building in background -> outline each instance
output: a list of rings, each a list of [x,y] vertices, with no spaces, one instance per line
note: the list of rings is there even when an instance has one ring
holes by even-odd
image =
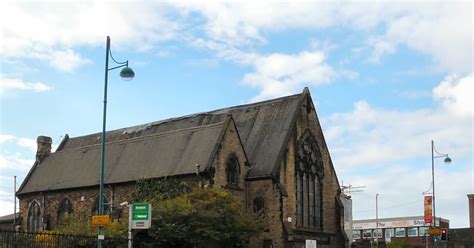
[[[365,243],[374,241],[376,238],[381,243],[387,243],[393,241],[391,240],[400,239],[405,240],[411,247],[426,247],[426,241],[431,248],[432,241],[428,235],[428,230],[431,224],[425,224],[424,216],[413,216],[411,217],[383,218],[378,218],[378,230],[376,227],[376,219],[354,220],[353,223],[352,239],[355,244],[360,246]],[[436,217],[436,225],[442,228],[449,228],[449,220],[438,217]]]
[[[340,198],[342,203],[344,207],[344,229],[346,233],[347,237],[349,237],[348,247],[351,247],[352,242],[351,235],[352,237],[353,226],[352,207],[352,200],[351,196],[344,193],[342,193]]]
[[[474,194],[468,194],[469,214],[469,223],[471,225],[467,228],[459,228],[449,229],[448,234],[448,241],[447,248],[474,248]]]
[[[20,223],[19,216],[20,218],[20,214],[18,213],[16,213],[16,219],[14,218],[14,214],[4,215],[6,216],[0,216],[0,230],[15,230],[15,223]]]

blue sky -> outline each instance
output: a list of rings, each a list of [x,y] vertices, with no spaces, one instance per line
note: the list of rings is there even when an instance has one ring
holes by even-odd
[[[438,150],[451,155],[453,162],[449,167],[436,160],[437,214],[451,220],[451,226],[464,227],[468,226],[467,193],[474,193],[473,146],[473,7],[471,2],[414,4],[396,2],[374,3],[215,3],[204,5],[198,3],[120,2],[71,2],[61,3],[23,2],[17,3],[6,1],[1,9],[0,154],[0,216],[13,211],[13,176],[17,175],[20,183],[33,163],[36,147],[35,140],[38,135],[51,136],[56,146],[64,135],[78,136],[100,131],[102,119],[103,75],[106,35],[111,36],[113,56],[118,60],[128,60],[137,75],[133,81],[121,81],[118,70],[109,73],[108,130],[229,106],[273,98],[301,92],[305,86],[310,88],[339,179],[346,184],[365,187],[363,192],[353,194],[355,219],[375,217],[375,194],[379,193],[379,217],[422,215],[423,203],[421,193],[430,187],[431,159],[430,143],[433,139]]]

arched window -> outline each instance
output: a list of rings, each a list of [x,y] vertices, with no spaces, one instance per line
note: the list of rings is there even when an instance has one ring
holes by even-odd
[[[94,215],[98,215],[99,213],[99,197],[97,196],[95,200],[93,205],[92,206],[92,212]],[[109,212],[109,208],[108,199],[104,196],[103,202],[104,204],[104,210],[103,214],[107,214]]]
[[[69,199],[68,198],[64,198],[60,203],[57,212],[57,222],[59,225],[64,217],[65,216],[72,213],[73,211],[72,205]]]
[[[226,173],[227,185],[236,186],[240,185],[239,184],[239,180],[240,168],[238,158],[234,155],[236,154],[232,154],[228,159],[226,165]]]
[[[313,135],[308,131],[305,132],[297,146],[296,169],[296,182],[297,226],[309,227],[318,229],[322,228],[322,192],[323,164],[320,150]]]
[[[253,201],[253,209],[254,213],[263,213],[264,209],[264,206],[265,202],[263,197],[256,197]]]
[[[28,232],[38,232],[42,231],[42,216],[40,206],[38,202],[37,201],[33,201],[30,205],[28,211],[27,228]]]

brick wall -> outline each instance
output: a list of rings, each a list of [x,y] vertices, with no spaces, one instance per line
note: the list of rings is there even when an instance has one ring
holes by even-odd
[[[248,172],[249,167],[245,165],[249,163],[248,162],[246,156],[238,135],[237,131],[233,122],[230,122],[225,131],[220,145],[215,157],[211,164],[215,168],[214,183],[214,187],[218,187],[232,193],[236,198],[240,200],[243,206],[247,205],[246,204],[245,199],[245,178]],[[240,168],[239,177],[239,183],[238,188],[228,187],[227,186],[226,167],[228,158],[233,154],[238,158]]]
[[[309,129],[315,137],[321,152],[324,170],[323,187],[323,232],[331,235],[330,238],[330,245],[320,243],[317,247],[343,247],[344,241],[340,242],[336,237],[340,239],[342,227],[342,219],[337,219],[336,212],[342,209],[336,209],[336,197],[338,196],[339,184],[321,128],[315,111],[311,102],[307,101],[303,105],[298,114],[295,126],[287,145],[285,155],[280,167],[279,176],[279,181],[286,189],[288,196],[283,198],[282,213],[282,220],[288,224],[292,228],[296,228],[296,203],[295,160],[296,146],[298,141],[305,131]],[[289,216],[292,221],[288,223]]]
[[[39,204],[43,218],[44,228],[51,229],[55,229],[57,222],[57,213],[60,202],[66,197],[70,200],[74,212],[88,212],[92,214],[92,209],[95,201],[96,201],[99,191],[99,187],[93,187],[89,188],[84,188],[55,191],[43,192],[19,196],[20,202],[20,214],[22,217],[21,230],[26,231],[27,229],[28,208],[33,201],[37,201]],[[134,184],[122,184],[120,185],[107,185],[104,189],[104,193],[109,202],[112,202],[118,205],[122,202],[127,201],[131,202],[131,194],[134,188]],[[127,216],[127,211],[124,211],[124,216]]]
[[[282,224],[280,193],[278,188],[271,179],[264,180],[248,181],[249,198],[248,209],[253,212],[253,200],[257,197],[262,197],[265,199],[263,213],[266,226],[263,233],[251,240],[250,247],[262,247],[263,240],[272,240],[274,247],[284,247],[284,240]]]

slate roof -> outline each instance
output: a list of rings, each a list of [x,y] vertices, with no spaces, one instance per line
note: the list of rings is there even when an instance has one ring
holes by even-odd
[[[303,93],[270,100],[211,111],[110,131],[106,135],[107,144],[106,165],[106,172],[105,179],[106,183],[116,183],[136,180],[146,175],[150,177],[162,177],[190,173],[195,173],[195,163],[206,164],[210,153],[224,122],[229,116],[233,118],[249,161],[252,165],[252,170],[248,173],[248,178],[273,177],[276,172],[299,108],[309,91],[306,87]],[[98,185],[98,167],[100,156],[100,145],[101,133],[65,139],[59,146],[56,152],[45,158],[43,162],[31,171],[20,189],[19,194],[37,191]]]
[[[14,214],[7,214],[9,215],[1,216],[0,217],[0,223],[11,223],[9,222],[13,223],[14,218]],[[19,219],[20,215],[19,213],[16,213],[16,219]]]

